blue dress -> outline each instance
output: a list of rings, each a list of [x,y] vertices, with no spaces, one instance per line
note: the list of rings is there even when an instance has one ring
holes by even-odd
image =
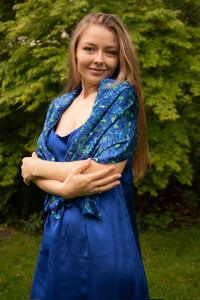
[[[52,214],[48,214],[45,225],[43,237],[33,282],[31,294],[31,299],[52,300],[98,300],[111,299],[109,300],[129,299],[140,300],[149,299],[145,275],[141,257],[134,209],[132,179],[132,165],[130,156],[123,172],[120,185],[109,191],[100,194],[100,202],[102,215],[102,219],[99,220],[90,215],[81,213],[80,208],[75,204],[68,209],[63,207],[60,219],[55,218]],[[57,161],[62,161],[67,150],[82,128],[80,127],[65,137],[61,137],[56,134],[52,128],[48,135],[48,144],[53,146],[52,148]]]

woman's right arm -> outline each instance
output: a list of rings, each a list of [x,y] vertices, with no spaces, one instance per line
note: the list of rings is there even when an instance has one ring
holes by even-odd
[[[53,180],[64,181],[70,173],[73,170],[82,165],[84,166],[86,160],[81,161],[63,162],[54,162],[40,159],[35,152],[34,152],[31,157],[27,157],[23,158],[22,163],[22,177],[24,178],[24,182],[27,184],[31,181],[37,177],[45,178],[48,179]]]
[[[35,152],[34,152],[31,157],[25,157],[22,161],[22,176],[24,180],[25,184],[29,184],[34,179],[38,177],[51,180],[55,180],[59,181],[64,182],[69,175],[72,171],[83,167],[84,170],[83,173],[88,174],[96,172],[101,170],[105,170],[106,174],[118,175],[121,174],[125,165],[125,162],[126,161],[110,165],[103,164],[97,163],[90,159],[89,160],[85,160],[66,162],[55,162],[43,160],[39,158]],[[86,163],[89,162],[88,167],[84,169]],[[108,172],[107,174],[106,169]]]

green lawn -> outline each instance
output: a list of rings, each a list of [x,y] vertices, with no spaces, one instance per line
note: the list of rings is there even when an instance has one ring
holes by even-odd
[[[159,299],[160,298],[168,300],[192,300],[196,299],[200,300],[200,229],[196,228],[189,228],[191,229],[177,230],[167,232],[167,231],[158,233],[148,232],[143,233],[140,235],[140,239],[145,269],[151,298]]]
[[[187,300],[200,299],[200,229],[194,228],[155,233],[151,232],[140,233],[140,239],[143,258],[151,299],[182,300]],[[0,300],[25,300],[29,298],[33,274],[38,255],[41,237],[21,232],[12,232],[0,227]]]

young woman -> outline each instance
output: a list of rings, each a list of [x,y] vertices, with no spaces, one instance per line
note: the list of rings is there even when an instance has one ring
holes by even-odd
[[[32,288],[31,299],[54,300],[62,299],[77,300],[85,299],[89,300],[102,299],[134,299],[141,300],[149,298],[140,250],[133,201],[132,174],[136,179],[142,177],[145,172],[148,162],[148,148],[144,107],[138,73],[138,62],[126,29],[117,16],[109,14],[96,13],[85,16],[77,26],[72,37],[70,48],[68,84],[65,94],[55,99],[49,107],[43,131],[38,141],[37,151],[32,156],[23,159],[22,170],[22,175],[26,184],[32,181],[40,188],[47,192],[44,213],[47,217],[40,251]]]

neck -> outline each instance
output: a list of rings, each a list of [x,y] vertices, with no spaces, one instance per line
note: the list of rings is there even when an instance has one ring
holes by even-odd
[[[97,92],[99,87],[99,84],[95,85],[91,85],[85,84],[82,82],[81,81],[82,89],[80,95],[83,97],[81,98],[86,98],[92,94],[93,94]]]

